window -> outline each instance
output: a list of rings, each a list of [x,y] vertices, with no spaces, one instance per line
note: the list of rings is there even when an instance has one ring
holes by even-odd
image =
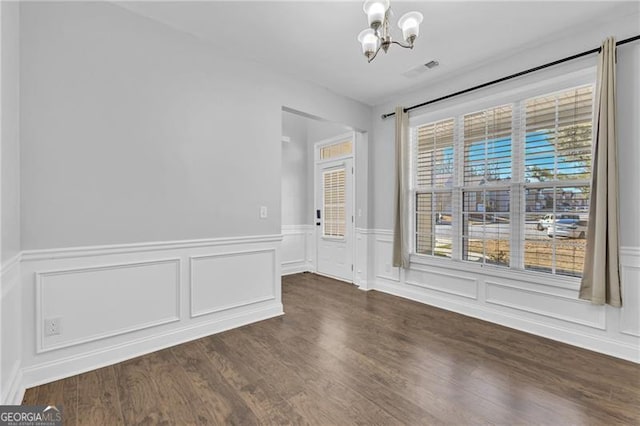
[[[526,207],[525,250],[524,265],[526,269],[551,272],[563,275],[580,276],[582,272],[586,238],[586,221],[588,210],[591,166],[592,110],[592,87],[588,86],[527,100],[525,104],[525,140],[524,171]]]
[[[510,190],[502,189],[500,190],[483,190],[463,191],[463,208],[462,259],[483,263],[489,263],[508,266],[510,254],[510,214],[509,210],[510,200]]]
[[[510,250],[510,186],[512,175],[512,105],[507,105],[465,115],[463,119],[464,127],[463,143],[464,147],[464,175],[462,221],[462,259],[508,266]]]
[[[451,225],[452,221],[452,190],[454,166],[453,152],[454,130],[454,120],[450,119],[422,126],[417,129],[416,174],[416,182],[417,188],[415,201],[416,209],[416,219],[415,223],[416,235],[415,243],[417,253],[451,257],[452,241]]]
[[[324,219],[323,236],[328,237],[344,238],[346,225],[345,198],[345,168],[340,168],[323,172],[323,215]]]
[[[510,104],[497,106],[416,127],[413,134],[414,152],[413,158],[414,228],[414,250],[416,254],[447,257],[471,262],[562,275],[581,276],[583,266],[590,188],[593,92],[592,84],[527,99],[516,99]]]
[[[500,182],[504,183],[511,180],[512,110],[511,105],[507,105],[470,114],[464,116],[464,186],[476,186]]]
[[[350,140],[341,142],[325,146],[320,149],[320,159],[329,159],[333,158],[340,157],[352,154],[352,141]]]

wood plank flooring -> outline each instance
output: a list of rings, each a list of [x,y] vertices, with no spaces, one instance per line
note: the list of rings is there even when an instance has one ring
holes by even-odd
[[[640,369],[638,365],[374,291],[364,293],[353,286],[309,273],[283,277],[283,299],[286,315],[180,345],[131,360],[27,390],[23,404],[64,404],[65,425],[202,424],[485,424],[596,424],[640,424]]]

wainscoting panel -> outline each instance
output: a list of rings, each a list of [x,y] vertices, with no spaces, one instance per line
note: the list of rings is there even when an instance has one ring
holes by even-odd
[[[288,275],[308,271],[315,271],[315,231],[313,225],[287,225],[282,227],[283,238],[282,239],[282,275]]]
[[[36,276],[36,325],[39,344],[37,348],[38,352],[42,352],[80,344],[171,322],[179,321],[180,317],[180,259],[163,259],[127,264],[116,264],[54,271],[38,272]],[[46,323],[57,319],[59,331],[55,335],[49,332]]]
[[[280,285],[281,260],[280,255],[282,237],[278,235],[115,245],[108,246],[26,251],[22,253],[19,287],[22,297],[22,357],[20,389],[33,386],[88,371],[191,340],[283,314]],[[52,331],[51,320],[57,324]]]
[[[267,250],[232,252],[190,257],[191,283],[191,316],[195,317],[276,299],[276,279],[274,267],[275,259],[275,248]]]
[[[392,253],[391,230],[368,230],[369,236],[374,240],[373,253],[375,275],[368,284],[370,288],[491,322],[606,354],[640,363],[640,248],[621,248],[623,295],[623,308],[595,306],[578,298],[579,280],[520,271],[511,271],[495,267],[484,267],[473,263],[415,256],[409,268],[401,270],[391,267]]]
[[[459,274],[455,274],[442,271],[437,271],[430,269],[414,269],[406,272],[405,283],[409,285],[422,288],[428,290],[435,291],[469,299],[477,299],[478,291],[478,279],[469,277]]]
[[[20,277],[20,254],[3,264],[0,270],[0,405],[5,404],[12,405],[20,402],[24,390],[20,387],[21,373],[22,341],[22,315]]]
[[[306,240],[306,232],[298,232],[300,233],[283,234],[282,251],[283,265],[297,264],[304,265],[306,262],[305,254]]]
[[[362,290],[368,290],[368,266],[369,264],[368,259],[369,249],[368,251],[369,243],[368,232],[364,229],[357,228],[355,233],[356,237],[355,248],[356,252],[355,257],[355,284]]]
[[[580,300],[576,297],[570,298],[544,292],[526,290],[516,285],[510,285],[486,280],[485,290],[487,303],[557,319],[598,329],[605,330],[606,326],[605,309],[601,306],[594,306],[587,302]]]
[[[621,277],[623,285],[622,292],[623,306],[620,311],[621,319],[621,333],[632,336],[640,337],[640,249],[621,248]]]
[[[392,266],[393,247],[392,234],[389,232],[385,232],[379,233],[375,236],[375,252],[376,260],[375,271],[376,277],[397,282],[400,280],[400,269]]]

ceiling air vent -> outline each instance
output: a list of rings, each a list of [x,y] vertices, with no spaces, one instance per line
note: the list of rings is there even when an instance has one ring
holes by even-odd
[[[425,72],[438,66],[439,62],[435,60],[432,60],[428,62],[414,67],[403,73],[402,75],[408,78],[412,78],[416,77]]]

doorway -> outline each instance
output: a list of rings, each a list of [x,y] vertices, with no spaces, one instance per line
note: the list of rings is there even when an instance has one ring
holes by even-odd
[[[365,133],[345,124],[334,122],[283,107],[282,120],[282,223],[281,266],[282,276],[303,272],[312,272],[331,277],[366,288],[367,264],[367,239],[360,228],[366,227],[367,185],[367,138]]]
[[[354,197],[354,158],[355,134],[351,132],[340,136],[316,143],[314,149],[315,166],[314,181],[315,206],[316,246],[316,269],[317,273],[352,283],[354,279],[354,236],[355,232]]]

